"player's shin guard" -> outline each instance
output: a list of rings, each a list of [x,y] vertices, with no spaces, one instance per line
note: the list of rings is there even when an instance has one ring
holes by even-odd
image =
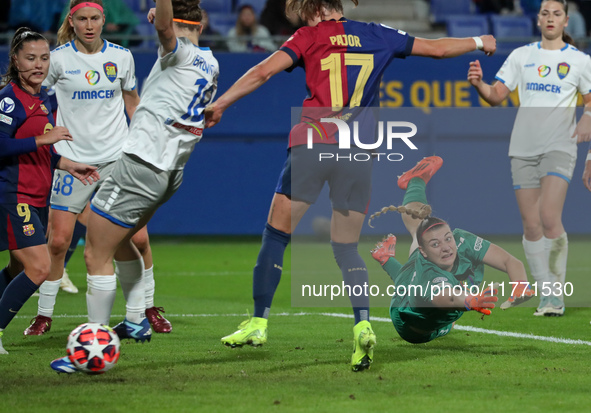
[[[154,266],[151,267],[144,270],[143,275],[145,294],[145,304],[146,308],[150,308],[154,307],[155,282],[154,277]]]
[[[3,268],[5,269],[0,270],[0,297],[2,297],[3,292],[11,281],[12,279],[9,274],[8,269],[8,267]]]
[[[401,268],[402,268],[402,264],[399,263],[396,258],[392,257],[381,267],[387,272],[387,273],[392,280],[394,282],[400,272]]]
[[[38,287],[23,271],[12,280],[6,288],[0,300],[0,329],[4,330],[24,304],[38,288]]]
[[[404,196],[403,201],[403,205],[406,205],[412,202],[419,202],[428,205],[427,199],[426,192],[426,185],[425,181],[419,178],[412,178],[409,183]]]
[[[253,273],[253,288],[254,310],[254,317],[264,318],[268,318],[271,305],[274,295],[281,278],[284,252],[290,240],[291,235],[278,230],[274,228],[267,223],[263,234],[261,247]]]
[[[567,234],[566,232],[557,238],[553,239],[546,239],[546,247],[548,251],[549,259],[549,278],[552,283],[559,282],[561,287],[565,286],[564,285],[566,273],[568,252],[568,241]],[[563,300],[562,288],[558,291],[557,292],[553,285],[552,289],[555,296],[559,297],[562,302]]]
[[[114,275],[87,275],[87,283],[88,287],[86,295],[87,301],[88,321],[98,323],[109,325],[110,317],[116,294],[116,289],[117,281]]]
[[[368,272],[365,263],[358,252],[358,243],[354,243],[346,244],[333,242],[331,241],[334,257],[342,273],[344,284],[350,288],[351,293],[349,297],[352,305],[355,317],[355,325],[361,321],[369,321],[369,297]]]
[[[534,241],[526,240],[524,236],[522,241],[525,254],[532,276],[538,285],[538,289],[542,287],[542,283],[550,281],[549,268],[549,252],[546,247],[547,240],[544,236],[540,240]]]
[[[39,288],[38,314],[47,317],[52,317],[56,301],[56,298],[60,288],[61,281],[61,280],[52,281],[46,280]]]
[[[143,260],[141,258],[137,260],[127,261],[115,261],[115,268],[116,274],[121,286],[126,302],[126,319],[131,322],[139,325],[145,317],[146,302],[145,301],[145,290],[143,278],[144,270]]]

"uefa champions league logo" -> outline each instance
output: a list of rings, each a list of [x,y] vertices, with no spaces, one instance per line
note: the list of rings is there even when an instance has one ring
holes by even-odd
[[[15,105],[14,101],[10,98],[6,97],[0,101],[0,111],[4,112],[5,113],[10,113],[14,110],[15,106]]]

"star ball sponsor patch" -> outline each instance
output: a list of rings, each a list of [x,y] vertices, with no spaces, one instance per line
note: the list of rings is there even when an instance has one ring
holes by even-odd
[[[108,80],[112,82],[113,83],[117,78],[117,66],[114,62],[108,62],[103,65],[104,72]]]
[[[570,70],[570,66],[568,63],[564,62],[558,65],[557,70],[558,75],[561,80],[565,78],[568,74]]]
[[[23,231],[24,235],[28,236],[32,236],[35,232],[35,228],[34,228],[33,224],[23,225]]]

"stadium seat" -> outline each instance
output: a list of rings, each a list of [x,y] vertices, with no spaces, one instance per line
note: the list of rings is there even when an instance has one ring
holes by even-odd
[[[136,26],[136,30],[138,34],[144,37],[143,41],[139,47],[141,48],[156,49],[158,44],[157,37],[157,33],[152,24],[150,24],[147,20],[142,22]]]
[[[241,6],[245,5],[249,5],[253,7],[258,18],[261,14],[267,2],[267,0],[238,0],[236,4],[236,10],[238,10]]]
[[[222,35],[227,35],[230,29],[236,25],[236,21],[237,17],[235,14],[217,13],[208,13],[209,19],[209,24],[213,29],[217,31]]]
[[[522,16],[521,17],[515,16],[506,16],[494,15],[490,17],[491,23],[492,33],[497,39],[516,38],[528,38],[533,36],[533,23],[530,17]]]
[[[519,17],[509,16],[503,16],[493,15],[491,18],[491,26],[492,34],[497,38],[497,47],[498,51],[507,52],[511,51],[518,47],[525,45],[533,41],[534,32],[533,31],[533,22],[530,17],[523,16]]]
[[[486,34],[490,34],[489,22],[486,16],[478,15],[471,15],[469,16],[451,16],[446,18],[447,28],[447,35],[450,37],[467,37],[478,36]]]
[[[205,10],[211,15],[213,13],[225,13],[230,14],[233,10],[233,0],[201,0],[200,7]]]
[[[468,15],[472,14],[472,0],[431,0],[431,19],[433,23],[444,23],[448,16],[461,15]]]
[[[125,0],[125,3],[135,12],[146,12],[146,15],[149,9],[151,4],[153,4],[152,2],[148,3],[148,0]]]

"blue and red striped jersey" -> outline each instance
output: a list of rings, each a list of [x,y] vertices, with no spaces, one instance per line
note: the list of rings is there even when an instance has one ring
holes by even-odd
[[[12,82],[0,91],[0,203],[24,203],[37,207],[45,207],[52,183],[52,147],[47,145],[37,148],[35,137],[46,133],[52,129],[55,124],[48,95],[43,91],[37,95],[31,95]]]
[[[411,54],[415,38],[406,33],[380,24],[354,21],[343,18],[338,21],[334,20],[320,22],[317,26],[300,28],[293,36],[284,43],[280,50],[289,54],[295,64],[287,70],[292,71],[296,66],[302,66],[306,72],[306,83],[309,94],[303,103],[304,112],[302,121],[306,118],[305,112],[315,112],[313,118],[343,116],[347,112],[353,112],[355,107],[379,107],[379,90],[383,72],[394,58],[404,58]],[[315,134],[314,142],[325,143],[336,143],[335,134],[329,132],[328,140]],[[303,134],[297,133],[295,138],[292,129],[291,145],[302,144]],[[326,110],[310,110],[306,108],[326,108]]]

